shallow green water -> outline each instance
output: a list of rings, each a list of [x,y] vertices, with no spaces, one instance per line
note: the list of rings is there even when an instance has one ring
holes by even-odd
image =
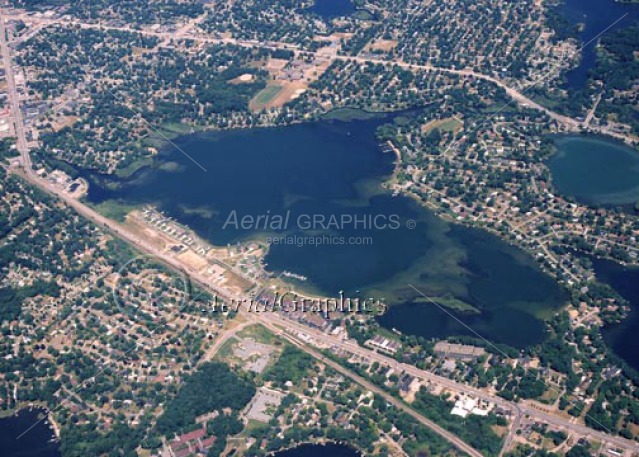
[[[533,344],[543,339],[543,325],[539,317],[545,316],[565,300],[562,290],[538,269],[527,255],[483,231],[450,225],[408,198],[392,196],[380,186],[393,169],[393,155],[382,153],[373,133],[383,118],[351,122],[327,121],[290,127],[187,136],[178,140],[180,147],[209,171],[203,171],[175,149],[165,151],[164,162],[173,164],[143,171],[127,182],[120,182],[118,190],[108,190],[106,183],[92,180],[89,199],[96,203],[110,199],[119,199],[127,203],[153,203],[217,245],[276,234],[305,239],[326,236],[343,238],[347,243],[314,245],[288,244],[272,245],[266,260],[270,271],[277,273],[287,270],[308,277],[307,281],[297,284],[303,288],[334,296],[342,289],[349,296],[384,298],[394,308],[381,319],[382,325],[427,337],[438,337],[473,333],[458,323],[458,318],[485,338],[518,346]],[[479,310],[479,315],[454,314],[428,303],[414,304],[419,295],[407,284],[412,284],[429,296],[456,298]],[[288,227],[279,228],[269,224],[244,228],[227,224],[234,211],[239,222],[243,216],[288,216]],[[344,217],[367,222],[346,225],[309,228],[296,223],[318,215],[330,221],[331,216],[342,222]],[[379,227],[369,222],[376,217],[387,226]],[[351,238],[370,240],[365,243],[351,243]]]

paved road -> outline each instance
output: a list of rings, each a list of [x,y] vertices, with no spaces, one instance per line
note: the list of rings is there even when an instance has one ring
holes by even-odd
[[[593,126],[553,111],[528,98],[524,93],[537,83],[532,83],[522,89],[515,89],[496,77],[477,72],[469,69],[457,69],[427,65],[412,64],[397,60],[392,61],[380,58],[322,54],[315,51],[299,50],[297,46],[287,43],[266,43],[250,40],[239,40],[231,38],[216,38],[202,34],[192,34],[193,29],[198,21],[194,21],[177,32],[159,32],[148,30],[138,30],[131,27],[118,27],[100,24],[89,24],[68,18],[60,19],[33,18],[20,13],[12,12],[10,17],[14,19],[21,19],[41,25],[45,24],[67,26],[71,25],[87,29],[113,30],[134,33],[161,38],[163,43],[169,44],[171,39],[182,38],[210,44],[230,44],[238,46],[274,50],[288,50],[297,54],[312,55],[333,60],[367,62],[388,65],[396,65],[406,69],[432,71],[475,78],[491,82],[504,90],[509,97],[519,105],[543,112],[550,118],[561,124],[570,131],[578,131],[582,128],[613,137],[632,144],[639,142],[639,137],[635,135],[617,132],[607,127]]]
[[[617,446],[639,452],[639,443],[635,443],[620,437],[602,433],[578,424],[574,424],[564,419],[528,406],[515,404],[476,388],[459,383],[407,364],[397,362],[393,359],[376,352],[322,333],[272,313],[264,313],[254,316],[266,324],[283,326],[296,332],[312,336],[314,339],[330,346],[337,346],[354,354],[385,365],[456,391],[472,395],[483,400],[490,401],[503,408],[512,411],[519,411],[541,422],[547,423],[573,433],[608,442]],[[63,202],[83,216],[108,230],[116,236],[157,257],[173,268],[187,273],[192,280],[207,290],[227,300],[240,301],[244,298],[229,293],[225,290],[211,285],[206,278],[189,268],[130,233],[118,223],[108,219],[76,200],[52,188],[48,182],[40,178],[31,171],[13,169],[12,171],[43,190],[59,197]],[[300,342],[297,337],[288,335],[293,338]]]
[[[610,443],[616,446],[639,452],[639,443],[632,442],[623,438],[596,431],[531,407],[512,403],[483,391],[448,379],[410,365],[404,364],[376,352],[316,331],[271,313],[264,313],[254,317],[269,326],[278,325],[311,336],[315,339],[329,345],[338,346],[353,353],[420,378],[426,379],[455,391],[473,395],[483,400],[490,401],[505,409],[528,415],[536,420],[550,424],[568,431]],[[183,265],[175,259],[160,251],[135,235],[116,222],[108,219],[80,202],[53,188],[50,184],[33,173],[17,93],[9,49],[7,45],[4,17],[0,17],[0,43],[4,59],[8,84],[8,89],[18,140],[18,148],[22,156],[23,169],[12,169],[12,171],[39,188],[56,196],[67,205],[83,216],[109,231],[118,237],[155,256],[179,271],[185,272],[199,285],[226,300],[240,301],[245,297],[239,297],[209,283],[208,279],[196,271]],[[476,456],[478,452],[445,431],[440,430],[420,415],[420,421],[461,449],[465,445],[469,454]],[[453,70],[422,66],[421,68],[465,74],[465,70]],[[312,351],[294,335],[286,333],[287,338],[303,345],[307,352]],[[529,103],[528,99],[511,89],[510,96],[517,97],[524,103]],[[531,101],[530,106],[545,110]],[[351,372],[336,364],[342,372]],[[492,78],[482,75],[484,79],[496,81]],[[348,377],[352,377],[357,375],[350,373]],[[398,401],[391,396],[392,402]],[[570,123],[574,120],[564,119]],[[473,76],[475,72],[467,72]],[[413,411],[410,415],[418,414]]]
[[[583,125],[587,128],[594,117],[597,108],[602,98],[603,92],[600,92],[597,97],[593,105],[593,106],[589,111],[584,121]]]
[[[502,457],[505,453],[509,451],[511,447],[517,431],[519,429],[523,416],[519,411],[510,427],[510,429],[505,439],[498,457]]]
[[[422,415],[401,401],[381,389],[355,373],[330,359],[327,358],[317,351],[273,325],[265,324],[272,331],[330,367],[359,384],[367,390],[380,396],[388,402],[398,409],[403,411],[445,439],[452,444],[458,449],[472,457],[484,457],[481,453],[456,436]]]
[[[377,362],[386,366],[395,368],[397,372],[404,372],[416,377],[427,380],[437,385],[459,392],[472,395],[477,398],[491,402],[504,409],[510,411],[515,415],[528,416],[534,420],[552,425],[568,432],[574,433],[600,441],[605,441],[619,447],[639,452],[639,443],[614,435],[598,431],[570,421],[562,417],[551,414],[528,405],[511,402],[480,389],[457,382],[411,365],[398,362],[394,359],[366,348],[361,347],[355,343],[350,341],[339,340],[333,336],[328,335],[273,313],[266,313],[260,318],[271,323],[288,329],[290,334],[302,333],[326,345],[335,346],[369,360]]]
[[[107,219],[78,201],[52,188],[50,184],[33,173],[26,173],[22,170],[12,169],[13,172],[45,191],[58,197],[69,206],[73,208],[81,215],[100,225],[118,237],[129,242],[141,250],[149,253],[162,260],[168,265],[188,274],[192,280],[204,288],[228,300],[236,300],[241,301],[241,297],[234,296],[221,289],[211,286],[208,281],[196,272],[185,267],[175,260],[137,237],[129,233],[126,229],[116,222]],[[377,392],[390,402],[396,405],[446,439],[458,448],[474,457],[481,457],[480,453],[461,440],[430,421],[388,394],[376,388]],[[276,319],[276,315],[246,313],[252,321],[259,321],[274,330],[272,319]],[[217,341],[207,352],[205,357],[211,358],[223,343],[231,337],[232,333],[228,332],[224,337]],[[362,385],[363,378],[356,379],[349,371],[341,367],[339,371]],[[288,336],[288,339],[301,344],[295,336]],[[313,350],[312,356],[324,357]],[[340,366],[331,361],[331,366],[336,369]],[[365,388],[375,387],[367,383]],[[280,330],[278,333],[285,335]]]
[[[529,107],[543,112],[553,119],[569,128],[574,129],[578,128],[581,123],[569,117],[558,114],[526,97],[522,92],[509,86],[502,81],[492,76],[466,69],[455,69],[430,65],[424,65],[412,64],[400,61],[391,61],[379,58],[321,54],[317,52],[296,49],[295,45],[283,43],[266,43],[250,40],[239,40],[231,38],[216,38],[201,34],[181,37],[201,42],[213,44],[230,44],[245,47],[256,47],[273,50],[289,50],[298,54],[313,55],[334,60],[349,61],[356,61],[360,63],[368,62],[389,65],[397,65],[405,69],[433,71],[485,80],[495,84],[506,91],[509,96],[520,105]],[[138,30],[131,27],[118,27],[100,24],[90,24],[68,18],[62,19],[51,19],[27,17],[21,14],[15,14],[11,17],[41,24],[62,25],[71,25],[87,29],[111,30],[141,34],[148,36],[154,36],[166,40],[176,38],[175,33],[165,32],[159,32],[148,30]]]
[[[58,197],[66,204],[74,209],[81,215],[100,225],[118,237],[127,241],[143,251],[153,255],[179,271],[186,272],[192,279],[202,287],[227,300],[235,300],[239,302],[243,299],[228,293],[224,290],[211,286],[208,280],[195,271],[185,267],[175,260],[132,234],[119,224],[102,216],[90,208],[65,194],[59,192],[46,181],[40,178],[31,171],[27,172],[13,168],[13,172],[45,191]],[[473,457],[481,457],[480,453],[456,437],[417,413],[381,390],[377,389],[382,396],[408,413],[456,446]],[[205,356],[209,361],[222,344],[231,337],[234,333],[228,332],[215,343],[213,347],[208,350]],[[264,317],[260,321],[269,326],[268,315],[260,315]],[[258,314],[248,314],[252,320],[258,320]],[[348,375],[343,367],[340,371]],[[299,341],[292,337],[288,338],[292,340]]]
[[[15,76],[12,63],[10,49],[7,40],[5,22],[5,16],[0,14],[0,44],[2,51],[4,66],[6,72],[5,76],[7,83],[7,90],[11,114],[17,139],[16,147],[21,154],[23,163],[30,169],[31,167],[31,160],[28,151],[28,146],[19,101],[19,96],[15,82]]]
[[[222,335],[217,338],[212,346],[207,349],[202,357],[198,362],[198,366],[213,359],[218,350],[231,338],[239,332],[245,328],[251,325],[255,325],[256,321],[250,320],[239,325],[231,329],[224,329]]]
[[[455,391],[473,395],[483,400],[490,401],[507,410],[520,412],[538,420],[574,433],[600,440],[604,440],[617,446],[639,452],[639,443],[635,443],[620,437],[602,433],[578,424],[574,424],[564,419],[528,406],[515,404],[476,388],[462,384],[410,365],[398,362],[391,358],[347,341],[340,340],[333,336],[324,334],[273,313],[262,313],[252,315],[267,325],[279,325],[296,332],[312,336],[314,339],[330,346],[336,346],[365,358],[427,380]],[[108,219],[76,200],[52,188],[47,181],[40,178],[32,172],[16,169],[12,171],[43,190],[59,197],[63,202],[83,216],[106,229],[118,237],[132,244],[141,250],[149,253],[164,261],[168,265],[180,271],[186,272],[192,280],[207,290],[227,300],[241,301],[244,297],[238,297],[210,284],[206,278],[189,268],[130,233],[118,223]],[[299,341],[296,336],[288,336]]]

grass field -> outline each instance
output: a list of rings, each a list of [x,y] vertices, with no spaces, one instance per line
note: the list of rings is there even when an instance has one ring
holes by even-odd
[[[142,157],[128,165],[127,167],[119,169],[116,172],[117,177],[121,179],[125,179],[130,177],[137,171],[142,168],[149,166],[153,164],[153,159],[150,157]]]
[[[213,359],[224,362],[228,362],[232,358],[233,354],[233,348],[239,341],[234,337],[232,337],[222,345],[217,351]]]
[[[132,210],[136,209],[136,205],[127,204],[117,200],[106,200],[96,205],[91,205],[96,211],[105,217],[115,220],[119,222],[124,222],[126,215]]]
[[[152,147],[160,148],[167,145],[167,139],[171,140],[182,135],[190,134],[193,131],[202,131],[204,128],[183,123],[163,123],[158,129],[151,132],[148,137],[144,139],[144,144]]]
[[[369,112],[356,108],[351,108],[347,107],[333,110],[327,113],[323,117],[323,119],[332,120],[348,121],[359,120],[365,120],[380,117],[384,114]]]
[[[447,118],[430,122],[422,128],[422,132],[426,134],[437,128],[440,132],[456,132],[462,128],[462,125],[460,121],[454,118]]]
[[[252,325],[240,331],[237,335],[238,339],[248,338],[252,338],[259,342],[266,344],[276,345],[280,345],[281,341],[268,329],[261,325]]]
[[[281,91],[282,87],[278,85],[270,85],[258,92],[255,96],[251,101],[251,105],[256,109],[260,109],[272,101]]]

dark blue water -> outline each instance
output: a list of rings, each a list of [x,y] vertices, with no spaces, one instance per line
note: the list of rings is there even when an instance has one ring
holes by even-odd
[[[315,0],[315,3],[308,10],[308,11],[316,14],[325,19],[331,19],[337,17],[348,16],[354,13],[356,10],[355,6],[351,0]]]
[[[32,426],[38,422],[38,415],[42,411],[33,409],[35,410],[22,410],[16,415],[0,419],[0,456],[7,457],[60,457],[59,444],[51,441],[55,437],[48,424],[43,421],[39,423],[18,440],[17,438]]]
[[[319,445],[315,445],[305,444],[289,450],[276,453],[274,457],[361,457],[361,454],[352,448],[344,445],[333,444]]]
[[[581,46],[586,45],[582,52],[582,59],[578,67],[568,72],[566,76],[568,85],[572,89],[578,90],[584,88],[588,78],[588,71],[594,67],[596,62],[596,47],[598,40],[597,36],[626,14],[628,15],[606,31],[608,32],[626,27],[639,20],[639,5],[619,3],[612,0],[566,0],[561,7],[562,14],[572,23],[585,25],[584,29],[580,32]]]
[[[279,128],[192,135],[177,140],[181,148],[209,171],[204,172],[174,148],[166,151],[163,160],[174,164],[170,169],[148,169],[114,190],[92,178],[88,199],[94,202],[115,199],[134,204],[153,203],[216,245],[283,235],[305,240],[318,236],[341,237],[347,244],[272,244],[265,260],[268,270],[276,274],[286,270],[308,277],[308,281],[296,284],[308,291],[334,296],[342,289],[348,296],[384,298],[387,304],[396,305],[383,322],[388,327],[427,337],[468,334],[469,330],[458,326],[456,319],[461,319],[483,337],[520,347],[539,342],[543,337],[542,318],[565,302],[563,291],[541,271],[529,256],[484,231],[448,224],[407,197],[394,197],[380,185],[393,170],[393,155],[382,153],[373,133],[384,119],[347,122],[330,121]],[[475,308],[475,315],[455,315],[423,302],[415,314],[411,306],[420,296],[408,284],[413,285],[429,296],[455,298]],[[307,228],[295,224],[303,216],[368,220],[380,217],[382,224],[396,217],[396,227],[372,227],[368,224]],[[290,225],[285,229],[254,227],[246,229],[226,224],[234,211],[239,221],[245,216],[284,215],[290,212]],[[350,238],[369,239],[364,243],[350,243]]]
[[[639,268],[627,268],[615,262],[593,258],[593,264],[598,280],[608,284],[629,302],[632,308],[629,316],[625,319],[620,324],[604,328],[603,334],[606,341],[616,354],[632,367],[639,372],[639,330]]]
[[[469,277],[463,297],[464,301],[482,310],[481,314],[455,312],[447,308],[421,302],[410,301],[390,308],[389,312],[378,319],[385,328],[396,328],[405,333],[431,338],[443,338],[453,335],[463,335],[482,338],[520,348],[536,344],[543,340],[545,331],[544,325],[538,316],[564,302],[565,298],[563,291],[559,289],[551,278],[541,274],[536,266],[523,256],[516,255],[510,246],[506,246],[496,237],[480,231],[466,231],[463,227],[455,226],[451,228],[451,236],[458,240],[466,249],[466,257],[462,264],[466,273]],[[421,279],[424,284],[437,283],[436,278],[428,278],[432,274],[436,276],[441,272],[425,270]]]
[[[594,205],[632,205],[639,200],[639,152],[632,148],[618,142],[595,137],[573,135],[567,136],[561,135],[554,140],[557,151],[548,161],[548,165],[551,171],[554,184],[562,194],[571,196],[582,203]]]

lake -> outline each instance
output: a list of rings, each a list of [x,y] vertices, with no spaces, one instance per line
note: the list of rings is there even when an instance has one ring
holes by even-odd
[[[28,410],[24,409],[15,415],[0,419],[0,454],[9,457],[60,457],[59,444],[51,441],[55,437],[47,422],[43,421],[39,423],[20,439],[16,439],[28,429],[38,422],[38,415],[45,413],[38,409]]]
[[[555,140],[557,151],[548,161],[548,165],[551,171],[553,180],[560,193],[570,196],[583,203],[591,205],[632,205],[639,200],[639,151],[615,141],[602,139],[595,137],[573,135],[571,136],[557,136]]]
[[[596,64],[596,54],[597,36],[609,27],[608,32],[629,26],[635,21],[639,20],[639,5],[619,2],[612,0],[565,0],[559,11],[573,24],[583,24],[584,28],[579,34],[582,43],[580,47],[589,43],[582,51],[582,58],[578,66],[566,74],[568,87],[578,90],[584,87],[588,77],[588,71]],[[621,18],[624,14],[628,15],[611,27],[610,26]]]
[[[336,17],[349,16],[355,12],[356,10],[355,6],[351,0],[315,0],[314,4],[306,10],[320,16],[324,19],[331,19]]]
[[[639,332],[639,268],[628,268],[612,261],[593,258],[593,265],[598,280],[611,286],[631,304],[631,311],[628,317],[619,324],[605,327],[603,331],[604,338],[615,354],[621,358],[632,367],[639,372],[639,340],[637,336]]]
[[[427,337],[444,338],[452,335],[481,336],[489,340],[521,348],[541,342],[544,337],[544,325],[540,317],[548,317],[550,312],[565,301],[565,295],[552,279],[542,274],[527,256],[507,245],[496,237],[486,233],[453,225],[450,229],[449,238],[454,241],[457,249],[462,249],[463,260],[458,261],[459,274],[466,277],[466,282],[459,277],[442,278],[441,275],[453,272],[456,268],[438,268],[437,263],[446,261],[444,257],[435,260],[421,271],[422,277],[415,281],[427,295],[438,295],[435,291],[440,290],[440,295],[445,295],[449,291],[460,290],[454,296],[480,310],[480,314],[466,313],[456,313],[417,301],[407,301],[390,309],[379,321],[384,327],[400,329],[404,333]]]
[[[519,347],[537,343],[543,339],[542,319],[566,301],[563,290],[540,270],[528,255],[483,231],[449,224],[407,197],[393,196],[381,184],[392,174],[394,154],[382,152],[374,134],[376,127],[389,121],[389,117],[345,122],[332,120],[287,127],[189,135],[176,140],[180,147],[206,168],[206,173],[173,147],[162,151],[161,166],[140,171],[127,181],[116,181],[116,190],[106,179],[83,174],[90,181],[89,200],[97,204],[112,199],[129,204],[154,204],[216,245],[272,236],[304,241],[296,244],[273,244],[265,260],[268,270],[276,274],[287,271],[306,276],[309,280],[295,284],[305,291],[334,296],[341,290],[348,296],[383,298],[396,307],[380,321],[385,326],[430,338],[466,334],[470,331],[458,326],[458,318],[486,338]],[[234,214],[237,221],[246,216],[271,218],[288,215],[288,227],[263,226],[241,227],[228,222]],[[409,284],[414,285],[426,294],[453,303],[456,313],[423,302]],[[338,221],[337,225],[307,225],[315,217]],[[319,239],[322,245],[307,243]]]
[[[359,457],[362,455],[352,448],[348,446],[337,444],[315,445],[309,444],[305,444],[285,451],[274,453],[274,457],[324,457],[328,456],[333,457]]]

